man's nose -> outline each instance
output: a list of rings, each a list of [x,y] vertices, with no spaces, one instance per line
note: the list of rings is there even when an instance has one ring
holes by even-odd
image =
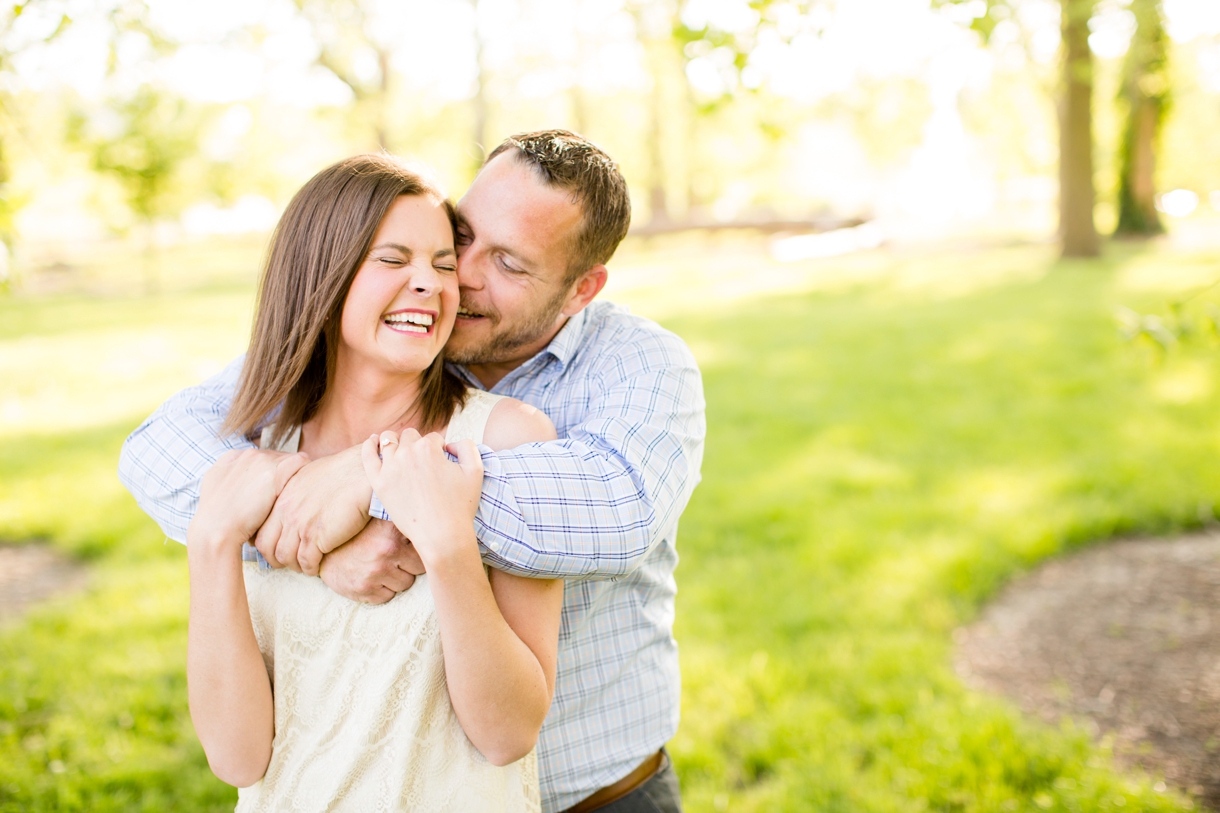
[[[459,255],[457,261],[457,275],[459,287],[463,289],[478,289],[482,287],[482,275],[480,271],[479,254],[472,246],[467,246]]]

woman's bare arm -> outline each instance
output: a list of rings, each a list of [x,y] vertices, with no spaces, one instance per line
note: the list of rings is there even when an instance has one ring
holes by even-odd
[[[203,478],[199,508],[187,531],[190,596],[187,670],[189,703],[192,720],[214,774],[224,782],[240,787],[252,785],[262,777],[269,763],[274,732],[272,688],[251,624],[239,549],[262,525],[283,485],[307,460],[306,456],[248,450],[224,455]]]
[[[502,766],[521,758],[533,748],[553,697],[563,585],[560,581],[521,578],[493,570],[489,578],[481,561],[472,523],[481,491],[482,463],[474,444],[466,440],[448,447],[460,460],[456,466],[444,457],[441,437],[406,431],[396,444],[390,432],[370,439],[364,450],[366,471],[398,527],[414,543],[426,567],[437,608],[449,691],[454,708],[468,738],[489,761]],[[554,428],[544,414],[519,402],[506,400],[498,403],[489,419],[484,441],[493,448],[555,438]]]
[[[439,621],[447,682],[453,707],[468,738],[491,763],[502,766],[524,757],[534,746],[553,697],[559,624],[563,593],[563,581],[527,579],[492,570],[489,584],[478,555],[473,529],[463,545],[474,551],[474,562],[450,558],[428,569]]]

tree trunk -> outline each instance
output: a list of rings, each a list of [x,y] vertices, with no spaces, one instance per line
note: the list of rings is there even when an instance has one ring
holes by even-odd
[[[488,72],[485,67],[483,54],[484,45],[479,25],[479,10],[480,0],[470,0],[474,18],[474,30],[475,56],[477,73],[475,94],[473,100],[473,108],[474,118],[472,131],[473,143],[472,163],[473,167],[472,175],[477,173],[482,166],[488,153],[488,125],[489,113],[487,95]]]
[[[649,195],[650,225],[656,226],[669,223],[670,219],[667,190],[667,171],[664,149],[664,133],[663,118],[666,112],[664,64],[663,49],[668,46],[668,41],[649,40],[645,45],[651,57],[649,61],[652,75],[652,87],[650,101],[649,142],[648,146],[649,166]]]
[[[1162,122],[1167,109],[1169,93],[1166,60],[1166,34],[1164,28],[1160,0],[1134,0],[1131,7],[1136,16],[1137,26],[1126,58],[1120,98],[1126,103],[1126,117],[1119,156],[1119,210],[1115,235],[1142,236],[1159,234],[1164,230],[1155,205],[1155,153]]]
[[[14,213],[9,197],[11,193],[8,187],[10,176],[4,148],[3,133],[0,133],[0,291],[6,290],[13,286],[14,278],[12,267],[13,249],[15,241],[12,221]]]
[[[144,244],[142,254],[142,264],[144,291],[147,296],[158,296],[161,288],[158,266],[158,253],[155,238],[155,228],[152,220],[146,220],[143,225],[144,237]]]
[[[590,119],[587,100],[584,90],[577,81],[569,90],[568,96],[573,124],[573,130],[578,134],[587,138],[589,134],[589,123]]]
[[[1093,61],[1088,42],[1088,26],[1095,0],[1062,0],[1063,83],[1060,111],[1060,233],[1063,257],[1090,257],[1099,255],[1099,240],[1094,221],[1095,195],[1093,173],[1093,148],[1091,107],[1093,83]]]
[[[375,136],[379,147],[383,152],[390,152],[390,143],[387,124],[387,108],[389,104],[390,95],[391,54],[386,48],[377,47],[379,74],[378,85],[375,92],[374,127]]]
[[[11,248],[13,225],[12,221],[14,212],[12,211],[9,196],[11,192],[8,187],[10,179],[10,172],[4,142],[4,133],[0,130],[0,242]]]

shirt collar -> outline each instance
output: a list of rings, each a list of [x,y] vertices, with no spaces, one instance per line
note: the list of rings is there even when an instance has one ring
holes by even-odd
[[[559,362],[561,370],[567,365],[578,349],[584,330],[584,326],[587,319],[588,306],[570,318],[556,335],[542,353],[549,353]]]

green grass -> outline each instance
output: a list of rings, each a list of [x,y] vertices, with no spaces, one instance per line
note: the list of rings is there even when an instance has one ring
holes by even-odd
[[[678,622],[685,686],[682,729],[672,745],[690,811],[1007,811],[1190,810],[1188,799],[1154,789],[1155,778],[1118,772],[1108,752],[1070,724],[1058,729],[1022,717],[1010,703],[964,689],[951,670],[952,634],[1000,584],[1048,556],[1120,533],[1188,529],[1220,497],[1220,351],[1203,339],[1162,356],[1119,340],[1112,313],[1119,304],[1149,311],[1220,271],[1220,255],[1155,253],[1119,248],[1101,262],[1055,264],[1048,249],[1022,247],[953,255],[895,255],[879,252],[797,266],[776,266],[749,244],[711,244],[701,253],[668,251],[664,243],[629,255],[617,293],[689,339],[704,369],[710,427],[702,482],[681,523]],[[0,434],[0,537],[46,539],[95,563],[92,590],[46,607],[0,635],[0,810],[223,809],[234,794],[210,778],[187,721],[183,675],[186,605],[185,562],[125,496],[111,474],[122,436],[157,399],[136,386],[129,418],[50,433],[42,422]],[[8,349],[64,340],[56,300],[0,302],[0,324],[18,310],[26,327],[0,335],[0,366]],[[88,334],[173,327],[163,299],[116,301],[113,316],[89,315]],[[240,345],[249,291],[176,294],[182,313],[246,308],[213,328],[223,347]],[[207,354],[202,332],[179,352]],[[0,404],[23,384],[0,384]]]

